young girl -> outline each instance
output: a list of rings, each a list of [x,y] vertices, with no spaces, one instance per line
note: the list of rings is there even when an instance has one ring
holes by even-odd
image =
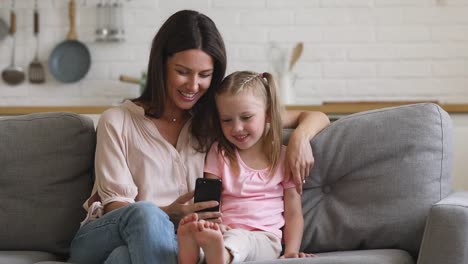
[[[179,264],[193,264],[199,261],[201,247],[206,263],[212,264],[274,259],[279,257],[282,249],[281,242],[284,238],[285,245],[284,258],[299,257],[308,257],[313,255],[299,252],[303,229],[303,222],[300,195],[296,192],[294,184],[290,179],[289,170],[285,165],[285,155],[286,147],[282,145],[281,108],[272,74],[266,73],[260,74],[248,71],[234,72],[225,78],[215,95],[220,135],[217,143],[213,144],[206,158],[205,178],[219,178],[223,181],[222,202],[222,224],[201,220],[196,213],[187,216],[181,220],[178,228]],[[284,225],[283,233],[281,229]]]

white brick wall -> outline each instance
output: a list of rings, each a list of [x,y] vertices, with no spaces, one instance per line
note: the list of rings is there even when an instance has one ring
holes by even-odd
[[[185,8],[196,9],[210,16],[217,24],[225,39],[228,52],[228,72],[243,69],[262,71],[270,70],[268,48],[270,43],[274,42],[290,50],[297,41],[303,41],[305,45],[304,54],[294,69],[296,102],[302,104],[316,104],[324,101],[373,100],[438,100],[442,102],[468,102],[468,0],[195,0],[137,0],[125,1],[126,42],[120,43],[98,43],[94,41],[97,0],[76,0],[78,9],[77,18],[78,38],[89,47],[92,57],[92,66],[89,73],[82,81],[72,84],[58,83],[48,72],[46,85],[33,85],[26,82],[18,86],[9,86],[0,79],[0,106],[17,105],[105,105],[118,103],[125,98],[137,96],[139,87],[117,81],[120,74],[126,74],[138,77],[146,69],[150,43],[161,23],[173,12]],[[40,59],[46,65],[48,57],[55,45],[64,40],[68,30],[67,0],[40,0],[41,27],[40,44]],[[34,54],[34,44],[32,20],[34,0],[16,0],[18,25],[16,55],[16,64],[26,70]],[[9,66],[11,50],[11,39],[0,41],[0,71]],[[0,17],[8,21],[11,0],[0,0]]]

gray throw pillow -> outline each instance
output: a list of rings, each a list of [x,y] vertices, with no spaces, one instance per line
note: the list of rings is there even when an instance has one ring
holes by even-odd
[[[449,194],[451,190],[452,136],[450,116],[436,104],[416,104],[358,113],[341,118],[332,124],[313,139],[312,144],[315,160],[315,165],[304,186],[303,201],[303,210],[305,227],[302,245],[302,250],[309,252],[320,252],[362,249],[381,249],[390,248],[403,249],[416,256],[421,242],[426,218],[431,206]]]
[[[44,251],[60,254],[67,254],[71,240],[79,227],[80,222],[85,216],[81,205],[89,195],[92,187],[92,178],[95,144],[95,130],[91,119],[71,113],[40,113],[28,115],[0,118],[0,250],[31,250]]]

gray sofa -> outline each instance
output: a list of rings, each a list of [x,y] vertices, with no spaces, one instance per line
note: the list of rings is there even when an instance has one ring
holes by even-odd
[[[316,161],[314,168],[304,187],[303,206],[305,225],[302,247],[304,251],[317,253],[318,258],[279,260],[256,263],[363,264],[379,263],[458,264],[468,262],[468,193],[451,193],[451,172],[453,155],[451,121],[447,113],[435,104],[418,104],[358,113],[344,117],[336,121],[314,138],[312,145]],[[0,264],[53,263],[57,261],[66,261],[70,242],[84,215],[81,205],[91,191],[95,140],[95,131],[92,121],[86,117],[69,113],[41,113],[30,115],[0,118]]]

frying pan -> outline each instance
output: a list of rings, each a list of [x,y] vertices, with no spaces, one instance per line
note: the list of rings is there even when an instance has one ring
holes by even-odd
[[[53,50],[49,58],[49,62],[48,63],[50,71],[56,80],[67,83],[72,83],[81,80],[87,73],[91,64],[91,58],[89,50],[84,44],[77,40],[77,36],[75,28],[75,0],[70,0],[69,9],[70,29],[66,40],[57,45]]]

